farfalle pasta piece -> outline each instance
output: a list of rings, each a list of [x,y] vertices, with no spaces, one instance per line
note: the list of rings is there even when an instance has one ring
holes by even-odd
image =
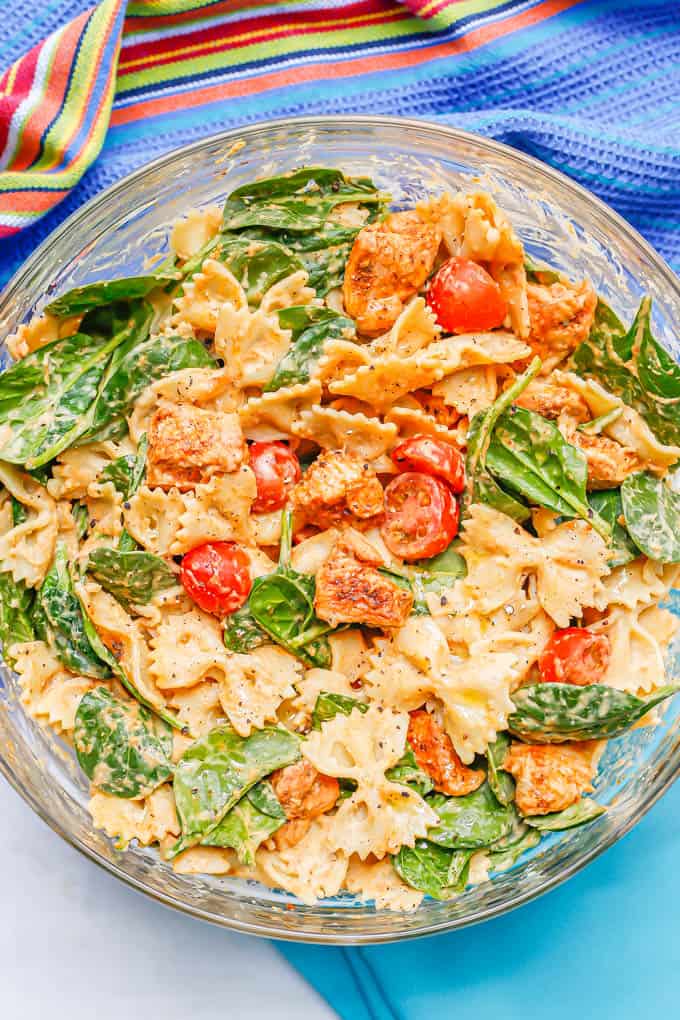
[[[260,849],[256,855],[257,868],[267,883],[275,888],[280,888],[292,893],[305,904],[314,905],[318,900],[335,896],[341,891],[349,863],[345,854],[336,851],[332,844],[333,820],[330,816],[323,815],[312,823],[306,835],[294,846],[275,851]]]
[[[105,441],[68,449],[59,455],[52,467],[52,476],[46,483],[47,490],[54,499],[80,500],[87,496],[90,484],[95,481],[106,466],[123,454],[131,452],[132,445],[129,449],[110,441]]]
[[[88,494],[83,502],[87,508],[88,522],[88,534],[80,549],[82,555],[88,554],[100,546],[110,546],[121,535],[123,528],[123,499],[121,494],[110,481],[103,483],[94,481],[88,487]]]
[[[345,886],[349,892],[354,893],[362,902],[373,902],[376,908],[405,912],[411,912],[417,909],[424,897],[423,893],[408,886],[397,874],[390,860],[385,859],[378,861],[364,861],[354,855],[350,860],[345,882]]]
[[[176,874],[191,875],[222,875],[229,874],[235,871],[237,863],[237,857],[234,851],[218,847],[202,846],[195,846],[186,850],[172,860],[172,869]]]
[[[217,354],[224,359],[233,380],[240,387],[263,387],[268,384],[274,375],[278,364],[290,348],[292,332],[280,327],[276,314],[267,313],[261,308],[253,313],[247,308],[238,309],[229,303],[220,309],[215,332],[215,349]]]
[[[310,410],[302,411],[299,418],[292,426],[293,434],[302,438],[307,438],[317,443],[322,449],[341,450],[370,461],[382,455],[395,444],[398,432],[397,425],[389,421],[381,422],[376,417],[370,417],[362,413],[354,413],[316,404]]]
[[[192,687],[209,676],[217,680],[227,667],[227,653],[222,640],[222,631],[217,619],[195,608],[185,613],[172,613],[165,617],[150,642],[149,672],[159,690],[164,692]]]
[[[135,839],[142,847],[159,842],[168,836],[177,837],[180,832],[171,785],[166,784],[159,787],[143,800],[129,800],[96,791],[90,800],[88,805],[95,827],[102,830],[110,837],[116,839],[118,845],[124,847]]]
[[[303,540],[293,547],[291,554],[291,565],[296,571],[306,574],[316,574],[324,562],[328,559],[340,533],[339,528],[328,528]]]
[[[249,399],[240,411],[241,423],[244,434],[248,439],[266,441],[289,438],[292,433],[294,424],[299,420],[301,413],[318,403],[321,397],[322,387],[318,379],[310,379],[309,381],[282,388]]]
[[[384,421],[395,426],[399,434],[399,441],[418,435],[428,435],[459,447],[463,447],[466,441],[468,426],[467,421],[462,421],[460,426],[450,428],[438,423],[431,415],[426,412],[416,399],[409,396],[405,396],[385,413]]]
[[[641,556],[627,564],[614,568],[608,576],[603,579],[601,591],[593,603],[594,607],[602,611],[611,606],[622,606],[630,610],[654,604],[664,599],[680,580],[680,564],[662,564]]]
[[[19,678],[20,700],[29,715],[34,718],[42,725],[48,725],[63,736],[70,736],[73,730],[77,707],[83,695],[99,683],[83,677],[73,675],[66,671],[43,640],[14,644],[9,651],[15,661],[14,670]]]
[[[5,526],[0,536],[0,571],[11,573],[15,581],[24,582],[29,587],[37,587],[44,579],[54,556],[58,527],[55,501],[43,487],[29,475],[6,463],[0,463],[0,481],[14,498],[23,505],[27,519],[15,525],[9,519],[2,522]]]
[[[181,296],[175,298],[176,313],[173,317],[173,325],[187,324],[194,329],[214,335],[221,306],[227,302],[238,309],[247,307],[247,298],[241,285],[227,267],[215,259],[209,258],[203,262],[201,271],[195,274],[191,280],[183,283]]]
[[[496,399],[498,388],[496,369],[491,365],[467,368],[454,373],[432,386],[432,394],[436,397],[441,397],[445,404],[455,409],[459,414],[471,419],[480,411],[487,409]]]
[[[218,682],[205,680],[191,687],[176,688],[168,693],[168,700],[182,724],[187,727],[193,738],[198,739],[225,721],[225,714],[220,701],[220,692]]]
[[[257,488],[254,474],[248,466],[242,465],[239,470],[227,475],[213,477],[209,483],[196,486],[195,490],[184,497],[185,509],[179,519],[179,528],[172,546],[173,553],[183,553],[204,542],[223,541],[237,541],[249,543],[251,539],[249,514],[251,505],[257,494]]]
[[[335,847],[348,855],[355,853],[363,860],[371,854],[379,858],[397,851],[402,845],[413,846],[416,839],[425,836],[428,826],[436,824],[436,815],[420,796],[408,788],[385,779],[385,771],[398,762],[404,752],[409,719],[407,713],[372,705],[363,715],[355,710],[348,716],[338,715],[308,736],[302,747],[303,756],[325,775],[354,779],[358,788],[349,798],[343,801],[333,819],[332,840]]]
[[[515,709],[509,693],[518,684],[517,656],[511,652],[481,652],[467,659],[451,658],[447,668],[439,672],[434,692],[442,707],[442,721],[456,752],[464,764],[471,764],[476,754],[484,753],[488,745],[494,741],[498,733],[507,729],[508,717]]]
[[[152,489],[143,484],[129,501],[123,512],[125,527],[132,537],[146,550],[162,557],[173,554],[176,537],[180,524],[180,519],[186,508],[185,500],[178,490],[165,491],[161,489]]]
[[[235,410],[241,401],[235,392],[229,372],[225,369],[198,367],[179,370],[170,374],[146,387],[139,396],[128,419],[130,435],[134,443],[138,444],[143,434],[148,433],[150,421],[158,409],[170,405],[192,404],[214,410],[229,411]]]
[[[591,631],[606,635],[610,644],[610,658],[606,671],[597,678],[599,682],[633,694],[645,694],[664,685],[666,679],[665,658],[664,652],[678,628],[678,620],[672,613],[652,605],[639,611],[618,606],[613,607],[605,618],[590,625]]]
[[[191,209],[185,217],[175,223],[170,235],[170,247],[181,260],[185,261],[198,253],[208,242],[219,234],[222,218],[222,211],[218,205],[213,205],[200,209]]]
[[[325,385],[330,379],[341,378],[354,371],[361,366],[370,364],[372,359],[368,345],[363,346],[353,341],[335,338],[325,341],[323,352],[316,366],[315,378]]]
[[[41,315],[33,318],[27,323],[20,325],[16,331],[8,336],[6,340],[6,347],[13,359],[18,360],[56,340],[70,336],[76,333],[82,316],[75,316],[59,319],[46,312]]]
[[[441,330],[433,314],[422,297],[415,297],[406,305],[389,332],[373,340],[368,347],[372,361],[388,353],[406,357],[415,353],[439,338]]]
[[[295,696],[295,686],[302,676],[302,666],[295,657],[274,645],[264,645],[245,654],[227,652],[224,671],[219,682],[221,704],[232,725],[239,735],[247,737],[255,729],[261,729],[269,722],[275,722],[277,711],[282,702]]]
[[[298,270],[276,283],[265,292],[260,305],[260,310],[267,316],[285,308],[310,304],[316,298],[316,291],[311,287],[307,286],[308,274],[303,270]]]
[[[58,674],[64,668],[46,643],[40,640],[16,643],[6,650],[14,661],[14,672],[18,675],[21,691],[21,702],[27,704],[40,698],[52,678]]]

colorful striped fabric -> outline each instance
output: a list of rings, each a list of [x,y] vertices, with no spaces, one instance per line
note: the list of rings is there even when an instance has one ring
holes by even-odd
[[[680,157],[677,144],[680,127],[680,22],[675,4],[653,0],[407,0],[402,4],[387,0],[250,0],[106,0],[88,9],[75,0],[12,0],[10,16],[0,34],[0,142],[0,284],[63,217],[103,187],[153,157],[193,139],[226,128],[271,117],[324,112],[376,112],[436,118],[498,138],[545,159],[589,187],[631,220],[671,262],[680,266]]]

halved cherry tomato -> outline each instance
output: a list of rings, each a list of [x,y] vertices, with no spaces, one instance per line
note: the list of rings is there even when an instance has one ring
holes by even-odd
[[[446,549],[458,532],[459,509],[455,499],[447,485],[438,478],[416,472],[406,472],[393,479],[385,489],[385,521],[381,529],[383,540],[393,554],[405,560],[417,560],[434,556]]]
[[[241,607],[247,599],[251,589],[250,562],[244,550],[234,542],[209,542],[192,549],[183,557],[180,570],[180,578],[187,593],[202,610],[219,615],[227,615]]]
[[[282,441],[255,442],[250,445],[249,450],[250,465],[255,475],[257,487],[257,496],[252,505],[252,511],[258,513],[281,509],[285,504],[288,492],[301,476],[300,464],[296,455]]]
[[[571,627],[555,631],[546,645],[538,661],[541,682],[565,683],[581,686],[599,682],[608,666],[610,657],[610,642],[606,635],[594,633],[586,628]]]
[[[446,481],[454,493],[462,492],[465,482],[465,471],[463,455],[454,446],[441,440],[424,435],[418,435],[409,438],[395,447],[391,454],[391,458],[400,471],[420,472],[438,477]]]
[[[427,303],[442,328],[451,333],[462,333],[493,329],[501,325],[506,316],[507,306],[497,283],[481,265],[463,257],[453,257],[443,264],[430,281],[426,296]]]

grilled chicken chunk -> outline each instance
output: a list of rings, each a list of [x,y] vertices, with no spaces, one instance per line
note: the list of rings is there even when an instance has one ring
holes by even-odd
[[[567,282],[556,282],[549,285],[534,283],[527,283],[527,292],[531,330],[527,341],[535,353],[542,357],[544,374],[569,355],[588,335],[593,322],[597,299],[597,295],[589,282],[585,280],[578,284]]]
[[[579,800],[583,794],[592,790],[591,781],[595,772],[594,756],[599,742],[585,742],[556,745],[533,745],[516,742],[511,747],[505,759],[503,768],[514,776],[517,782],[515,800],[518,810],[525,815],[542,815],[563,810]]]
[[[358,456],[340,451],[328,451],[320,454],[291,492],[291,505],[309,522],[322,528],[332,526],[344,520],[353,523],[357,520],[368,520],[381,514],[383,510],[383,489],[375,473],[368,463]]]
[[[278,850],[296,845],[306,835],[313,819],[333,809],[338,799],[340,791],[338,780],[318,772],[310,762],[303,758],[294,764],[274,772],[270,777],[273,788],[286,814],[288,821],[275,833],[273,839]]]
[[[471,769],[463,764],[457,754],[449,737],[433,716],[426,710],[420,709],[410,713],[410,719],[407,738],[420,768],[430,776],[437,791],[452,796],[460,796],[470,793],[480,787],[485,780],[485,771]]]
[[[213,475],[234,472],[243,461],[245,446],[238,416],[230,413],[209,411],[189,404],[160,407],[152,417],[149,427],[149,444],[147,458],[147,484],[151,487],[171,488],[176,487],[183,491],[191,489],[197,484],[209,481]]]

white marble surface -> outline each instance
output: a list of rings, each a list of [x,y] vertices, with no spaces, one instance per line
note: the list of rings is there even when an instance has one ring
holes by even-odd
[[[162,1016],[163,1020],[233,1020],[294,1016],[298,1020],[332,1020],[336,1016],[268,942],[233,934],[173,912],[129,889],[74,851],[39,820],[0,776],[0,873],[2,877],[0,941],[0,1017],[30,1020],[66,1016],[71,1020],[120,1020],[125,1017]]]

